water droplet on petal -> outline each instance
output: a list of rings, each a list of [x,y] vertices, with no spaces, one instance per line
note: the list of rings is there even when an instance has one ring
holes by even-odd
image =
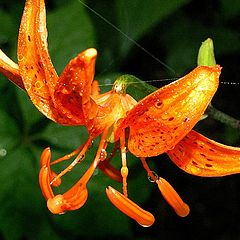
[[[107,153],[105,149],[102,149],[100,155],[100,160],[103,161],[106,159],[107,155]]]
[[[148,180],[151,182],[155,182],[157,180],[152,179],[152,178],[149,174],[148,176]],[[154,176],[155,177],[157,178],[155,179],[159,179],[159,177],[156,172],[152,171],[151,172]]]
[[[93,175],[93,176],[97,176],[99,172],[98,168],[94,170]]]
[[[184,120],[184,122],[189,122],[190,120],[189,116],[188,118],[187,116]]]
[[[155,105],[155,107],[159,109],[163,107],[163,103],[162,102],[158,100],[159,101],[156,101],[154,105]]]

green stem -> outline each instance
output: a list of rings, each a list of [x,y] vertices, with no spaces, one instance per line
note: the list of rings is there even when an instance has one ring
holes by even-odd
[[[233,128],[240,129],[240,120],[238,120],[220,111],[215,108],[210,104],[209,105],[206,111],[206,114],[210,117],[227,125],[232,127]]]

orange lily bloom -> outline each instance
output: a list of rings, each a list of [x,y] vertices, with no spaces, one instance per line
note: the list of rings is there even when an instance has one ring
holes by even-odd
[[[144,226],[151,226],[154,222],[154,216],[140,207],[128,198],[127,185],[128,170],[126,153],[127,149],[136,156],[140,158],[145,169],[152,181],[156,183],[164,198],[180,217],[186,217],[190,210],[170,184],[164,179],[153,173],[146,162],[146,157],[156,156],[165,152],[175,164],[188,173],[199,176],[223,176],[240,172],[240,148],[223,145],[207,138],[192,130],[203,114],[217,89],[221,67],[217,65],[212,67],[202,66],[196,67],[193,71],[176,81],[154,92],[138,102],[126,93],[125,84],[120,80],[116,81],[111,91],[101,94],[97,83],[94,79],[94,71],[97,52],[94,48],[86,50],[69,62],[59,78],[50,59],[47,47],[46,15],[44,0],[27,0],[25,7],[19,32],[18,51],[18,65],[13,62],[4,54],[0,51],[0,72],[20,87],[26,90],[34,105],[48,118],[63,125],[83,125],[87,127],[89,133],[89,137],[85,144],[66,156],[51,162],[51,153],[49,147],[44,150],[41,157],[41,167],[39,175],[40,186],[50,211],[55,214],[59,214],[82,207],[86,201],[88,196],[87,184],[97,166],[108,176],[123,183],[123,194],[109,186],[106,190],[107,195],[110,200],[118,209]],[[51,186],[58,186],[62,183],[61,177],[72,169],[77,164],[83,161],[86,153],[95,138],[101,135],[99,146],[93,162],[83,176],[69,190],[62,194],[55,195]],[[108,157],[107,146],[109,142],[120,143],[122,166],[120,171],[114,168],[110,163],[111,157]],[[51,171],[51,166],[76,156],[68,167],[58,174]],[[125,135],[126,129],[130,129],[127,144]]]

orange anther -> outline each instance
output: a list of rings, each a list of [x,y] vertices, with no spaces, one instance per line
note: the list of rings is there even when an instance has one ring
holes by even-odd
[[[41,155],[40,160],[40,166],[43,167],[44,165],[47,166],[50,164],[51,155],[51,151],[49,147],[45,148]]]
[[[176,191],[174,189],[165,179],[161,178],[159,178],[156,182],[162,194],[165,199],[174,210],[175,210],[176,214],[180,216],[180,217],[184,217],[188,215],[190,211],[189,206],[185,203],[183,201]]]
[[[70,190],[63,194],[64,197],[66,201],[66,210],[75,210],[80,208],[84,205],[87,200],[88,196],[88,192],[86,187],[84,186],[79,186],[77,187],[78,189],[74,192],[73,192],[75,187],[71,188]]]
[[[146,211],[140,207],[135,203],[125,196],[110,186],[106,189],[107,196],[112,203],[112,204],[125,214],[136,221],[142,226],[147,227],[149,227],[154,223],[155,219],[153,215],[150,212]]]
[[[40,160],[40,166],[43,167],[44,167],[44,166],[48,168],[49,174],[49,178],[50,182],[57,177],[57,174],[50,169],[51,152],[50,148],[48,146],[47,149],[46,147],[42,153]],[[59,186],[61,183],[61,179],[59,178],[57,178],[56,181],[55,181],[51,184],[55,187]]]
[[[54,196],[53,192],[50,185],[49,174],[50,176],[49,168],[45,166],[43,166],[40,171],[39,176],[39,182],[41,190],[46,200],[50,199],[48,198],[53,198]]]

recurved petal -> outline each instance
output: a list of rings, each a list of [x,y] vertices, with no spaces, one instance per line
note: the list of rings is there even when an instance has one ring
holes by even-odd
[[[128,216],[133,219],[141,225],[145,227],[149,227],[154,223],[155,219],[153,215],[150,212],[146,211],[140,207],[138,205],[110,186],[107,189],[106,187],[106,192],[109,199],[115,207],[116,207],[121,211]]]
[[[171,150],[167,152],[168,155],[175,164],[180,168],[188,173],[199,176],[208,177],[216,177],[229,175],[233,174],[240,173],[240,147],[233,147],[218,143],[192,130],[188,135],[184,138]]]

